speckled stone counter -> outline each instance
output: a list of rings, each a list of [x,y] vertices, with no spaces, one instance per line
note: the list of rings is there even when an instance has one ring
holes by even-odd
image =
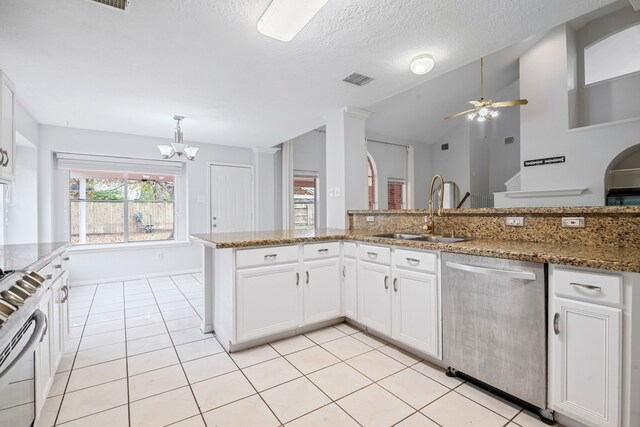
[[[199,234],[191,236],[193,241],[218,248],[240,248],[281,245],[333,240],[348,240],[376,244],[397,246],[417,249],[438,250],[445,252],[495,257],[525,261],[557,264],[619,271],[640,272],[640,251],[634,248],[605,245],[600,246],[559,243],[547,243],[510,240],[486,239],[473,239],[463,242],[447,244],[438,244],[416,241],[390,239],[370,236],[376,233],[369,230],[351,230],[324,229],[313,231],[287,231],[281,230],[246,233]]]
[[[66,242],[53,242],[49,243],[18,244],[8,245],[0,245],[0,268],[5,271],[10,270],[37,269],[42,265],[46,264],[48,260],[61,253],[70,245]]]

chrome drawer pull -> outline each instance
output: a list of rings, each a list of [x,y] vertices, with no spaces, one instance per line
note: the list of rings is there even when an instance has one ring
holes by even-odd
[[[330,249],[326,249],[327,248],[323,249],[318,249],[318,253],[321,254],[327,254],[329,250]]]
[[[70,257],[68,256],[64,257],[61,259],[64,261],[69,261],[70,259]]]
[[[277,256],[277,254],[268,254],[263,256],[266,261],[270,260],[274,260]]]
[[[343,277],[346,277],[346,266],[343,266]]]
[[[47,274],[46,277],[47,281],[48,280],[52,279],[52,274]]]
[[[559,313],[555,313],[553,321],[553,327],[555,335],[559,335],[560,331],[559,328],[559,319],[560,315]]]
[[[571,286],[585,289],[590,290],[596,291],[600,291],[602,290],[601,287],[593,285],[586,284],[576,283],[571,282],[570,284]]]
[[[296,286],[299,286],[299,281],[300,277],[298,272],[296,272]]]
[[[374,252],[367,252],[367,253],[369,257],[369,258],[376,259],[378,256],[378,254]]]
[[[398,278],[396,278],[398,277],[394,278],[393,283],[394,292],[398,292],[398,288],[397,284]]]
[[[309,284],[309,278],[310,274],[309,276],[309,271],[306,271],[306,284]]]
[[[420,260],[413,258],[409,258],[407,257],[406,259],[409,264],[414,265],[418,265],[420,262]]]
[[[389,288],[388,281],[389,277],[387,276],[385,276],[384,279],[384,286],[385,290],[388,290]]]

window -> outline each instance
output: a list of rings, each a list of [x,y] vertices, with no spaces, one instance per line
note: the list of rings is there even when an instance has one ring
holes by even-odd
[[[69,183],[71,238],[72,244],[103,244],[145,241],[173,240],[175,227],[175,177],[171,176],[120,172],[107,172],[71,170]]]
[[[389,178],[387,183],[388,199],[388,210],[399,210],[405,208],[405,180],[397,178]]]
[[[303,173],[297,172],[294,176],[294,225],[295,229],[313,229],[317,227],[316,215],[318,206],[317,199],[318,195],[317,186],[318,182],[317,173],[313,172],[305,172]]]
[[[585,83],[586,85],[622,76],[628,74],[640,71],[640,29],[640,24],[638,24],[613,34],[597,42],[592,44],[584,49],[584,65]]]
[[[377,183],[376,169],[374,161],[369,153],[367,156],[368,183],[368,198],[369,210],[373,210],[377,209],[377,194],[376,181]]]

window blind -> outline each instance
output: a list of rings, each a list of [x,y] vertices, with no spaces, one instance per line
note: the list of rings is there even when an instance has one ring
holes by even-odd
[[[57,152],[55,155],[58,169],[73,170],[110,171],[121,172],[132,172],[178,176],[183,175],[185,167],[183,162],[177,161],[146,159],[140,159],[125,157],[103,155],[81,154],[73,153]]]

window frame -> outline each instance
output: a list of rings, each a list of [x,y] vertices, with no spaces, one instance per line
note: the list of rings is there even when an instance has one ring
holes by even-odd
[[[392,210],[389,206],[389,184],[393,183],[397,183],[401,184],[401,190],[402,200],[401,205],[399,210],[403,210],[407,209],[407,180],[404,178],[387,177],[387,209]]]
[[[296,177],[305,178],[313,178],[315,181],[314,208],[314,225],[313,230],[317,230],[319,227],[319,216],[321,199],[320,196],[320,184],[319,173],[316,171],[294,170],[292,175],[293,179],[293,183],[292,183],[294,190],[292,193],[293,197],[292,204],[293,218],[292,216],[293,228],[296,229],[295,218],[295,183]]]
[[[70,186],[71,174],[75,171],[81,171],[76,169],[68,170],[66,185],[66,193],[68,209],[67,221],[68,227],[68,238],[72,248],[76,250],[118,247],[125,247],[131,245],[135,246],[163,245],[179,244],[181,241],[178,237],[178,202],[179,198],[178,194],[179,190],[178,181],[181,176],[170,174],[164,174],[173,177],[174,188],[172,202],[173,207],[172,236],[170,239],[149,240],[129,240],[129,181],[141,181],[134,179],[130,179],[129,174],[134,174],[138,175],[143,174],[138,172],[103,171],[89,170],[83,171],[95,174],[94,178],[98,178],[101,172],[122,174],[122,179],[124,184],[123,207],[123,242],[94,243],[72,243],[73,230],[71,220],[72,210],[71,208],[74,201],[70,196]],[[85,203],[88,200],[84,199]]]
[[[369,174],[367,174],[367,198],[368,206],[369,210],[379,210],[379,206],[378,187],[379,189],[378,180],[378,175],[377,166],[375,160],[371,154],[367,151],[367,171],[370,169],[372,173],[373,199],[373,206],[371,206],[371,201],[369,197],[369,187],[368,182],[369,178]]]

